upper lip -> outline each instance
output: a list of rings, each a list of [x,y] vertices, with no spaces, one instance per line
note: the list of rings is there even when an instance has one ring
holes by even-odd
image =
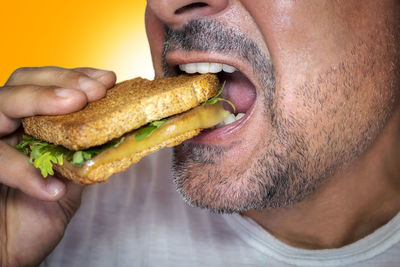
[[[195,52],[175,51],[177,50],[169,52],[166,56],[166,60],[169,68],[173,70],[177,69],[177,66],[181,64],[195,63],[204,62],[212,62],[226,64],[235,67],[239,71],[243,73],[257,89],[257,80],[253,73],[252,67],[248,62],[232,57],[232,55],[226,55],[217,53],[203,52]]]

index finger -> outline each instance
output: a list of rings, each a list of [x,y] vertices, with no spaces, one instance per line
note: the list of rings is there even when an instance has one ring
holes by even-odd
[[[4,86],[36,85],[43,86],[54,86],[81,90],[86,94],[89,101],[94,101],[104,97],[106,90],[114,84],[116,78],[113,72],[90,68],[67,69],[53,66],[48,66],[44,67],[26,67],[15,70]]]
[[[37,115],[55,115],[64,114],[80,110],[87,104],[87,97],[82,91],[73,89],[52,87],[43,87],[31,85],[25,86],[20,86],[0,88],[0,136],[2,136],[13,132],[19,125],[19,119]]]

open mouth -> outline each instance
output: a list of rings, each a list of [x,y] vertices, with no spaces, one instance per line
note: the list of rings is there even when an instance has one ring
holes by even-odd
[[[220,79],[221,83],[225,82],[225,87],[220,97],[230,101],[236,107],[235,111],[230,104],[224,102],[224,108],[232,113],[218,125],[208,129],[203,130],[198,136],[194,137],[191,141],[200,142],[220,141],[221,139],[225,139],[245,126],[251,115],[257,95],[255,86],[253,84],[243,73],[233,66],[221,63],[211,62],[198,62],[194,63],[180,64],[178,66],[180,71],[191,74],[196,73],[216,73]]]

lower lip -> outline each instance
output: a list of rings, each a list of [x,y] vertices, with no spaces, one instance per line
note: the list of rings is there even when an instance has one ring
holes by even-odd
[[[230,139],[237,135],[243,128],[245,128],[253,113],[254,109],[254,102],[250,109],[248,110],[243,118],[230,124],[214,130],[210,130],[208,129],[204,130],[198,135],[184,142],[207,144],[220,143],[221,141],[225,141]]]

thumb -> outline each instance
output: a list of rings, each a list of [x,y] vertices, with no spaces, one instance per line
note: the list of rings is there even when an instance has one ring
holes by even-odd
[[[66,220],[65,222],[67,225],[80,206],[81,203],[82,193],[85,187],[86,186],[76,184],[71,181],[64,179],[63,180],[66,185],[66,192],[65,194],[58,202],[61,208],[64,213]]]

